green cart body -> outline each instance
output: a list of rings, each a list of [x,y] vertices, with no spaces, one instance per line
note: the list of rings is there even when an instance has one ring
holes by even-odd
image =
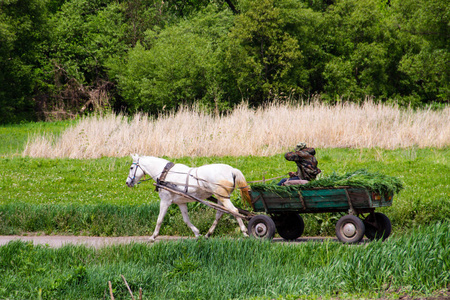
[[[308,189],[296,191],[288,191],[280,193],[276,193],[271,191],[251,191],[252,205],[255,212],[264,212],[267,214],[273,214],[289,212],[308,213],[343,212],[349,212],[355,214],[368,213],[373,212],[376,208],[390,206],[392,205],[393,195],[380,195],[363,188],[347,187],[339,187],[335,188],[322,188]]]
[[[392,206],[393,200],[393,194],[380,195],[364,188],[343,186],[331,188],[315,188],[299,190],[273,191],[251,191],[252,207],[254,211],[264,213],[272,217],[262,216],[249,225],[250,232],[253,236],[266,238],[275,233],[275,227],[281,237],[289,240],[298,238],[303,232],[304,224],[300,214],[307,213],[347,212],[336,224],[336,234],[339,240],[346,243],[355,243],[361,241],[364,235],[371,239],[386,239],[391,231],[390,220],[383,214],[374,212],[376,208]],[[370,214],[363,219],[359,218],[364,214]]]

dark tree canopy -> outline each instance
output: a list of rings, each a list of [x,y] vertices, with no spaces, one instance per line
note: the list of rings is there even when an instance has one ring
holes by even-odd
[[[277,99],[299,99],[318,93],[325,102],[348,101],[361,102],[368,96],[378,101],[417,106],[450,102],[450,57],[449,6],[446,0],[170,0],[163,1],[149,0],[0,0],[0,123],[68,118],[91,111],[143,111],[152,114],[184,104],[199,104],[206,109],[227,110],[244,100],[255,106]]]

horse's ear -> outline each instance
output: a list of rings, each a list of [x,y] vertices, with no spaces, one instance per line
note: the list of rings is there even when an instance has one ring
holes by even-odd
[[[137,154],[131,154],[131,156],[134,162],[135,161],[139,158],[139,155]]]

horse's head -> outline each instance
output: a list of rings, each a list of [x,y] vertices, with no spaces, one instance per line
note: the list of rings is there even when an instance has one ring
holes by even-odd
[[[127,186],[131,188],[132,187],[138,182],[139,182],[141,178],[145,175],[144,171],[140,165],[139,164],[139,156],[137,155],[132,155],[133,161],[133,162],[130,168],[128,177],[126,181]]]

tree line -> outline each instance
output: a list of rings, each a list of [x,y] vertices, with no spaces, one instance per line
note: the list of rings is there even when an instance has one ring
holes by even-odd
[[[448,103],[450,99],[450,70],[449,39],[450,9],[446,0],[164,0],[0,0],[0,123],[68,118],[91,111],[121,111],[129,113],[140,111],[156,114],[160,111],[194,103],[208,110],[224,111],[245,100],[255,106],[274,100],[307,98],[319,94],[321,101],[332,103],[343,101],[363,101],[368,95],[379,101],[418,106],[433,103]]]

